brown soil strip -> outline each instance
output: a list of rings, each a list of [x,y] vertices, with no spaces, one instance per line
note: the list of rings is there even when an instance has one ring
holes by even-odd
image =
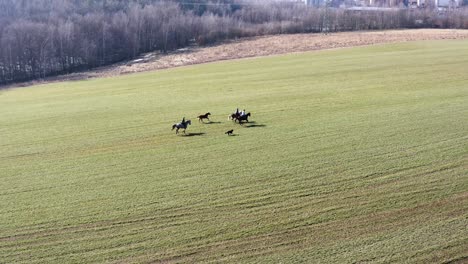
[[[412,30],[398,30],[363,32],[347,32],[327,34],[300,34],[267,36],[242,39],[207,47],[192,47],[180,50],[167,54],[152,53],[144,54],[139,58],[132,61],[107,66],[84,72],[48,78],[45,80],[13,85],[11,87],[59,81],[78,80],[100,77],[109,77],[132,73],[156,70],[189,65],[225,60],[275,55],[298,52],[349,47],[387,43],[392,43],[412,41],[452,39],[468,39],[468,30],[436,29],[414,29]]]

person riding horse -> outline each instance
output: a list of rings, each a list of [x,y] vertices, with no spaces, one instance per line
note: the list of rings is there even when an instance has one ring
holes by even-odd
[[[242,111],[239,111],[239,108],[236,108],[236,109],[235,113],[234,113],[229,116],[228,115],[228,119],[235,121],[241,119],[242,117],[244,121],[247,114],[244,108]]]
[[[179,123],[173,124],[172,129],[172,130],[176,128],[176,134],[178,134],[178,130],[181,129],[183,129],[184,135],[185,133],[186,128],[187,130],[188,125],[191,125],[191,120],[189,120],[185,121],[185,117],[183,117],[182,121]]]
[[[235,121],[237,120],[238,123],[242,125],[242,121],[250,122],[249,121],[248,119],[251,115],[250,111],[249,113],[245,113],[244,115],[239,115],[241,116],[237,117]]]

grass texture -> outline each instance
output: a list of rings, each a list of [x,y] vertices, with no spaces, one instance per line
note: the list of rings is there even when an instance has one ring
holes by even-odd
[[[51,84],[0,91],[0,263],[6,263],[211,263],[396,263],[468,262],[468,41],[428,41],[333,50],[222,62],[109,78]],[[242,127],[226,119],[238,107],[252,113],[251,122]],[[169,129],[184,116],[193,122],[184,137]],[[206,112],[212,112],[211,124],[199,124],[195,117]],[[223,133],[234,128],[234,137]]]

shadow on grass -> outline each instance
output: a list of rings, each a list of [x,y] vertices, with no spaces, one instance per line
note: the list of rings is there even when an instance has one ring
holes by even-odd
[[[210,121],[207,123],[202,123],[205,124],[220,124],[223,122],[215,121]]]
[[[266,125],[262,124],[248,124],[244,126],[248,128],[262,127],[266,127]]]
[[[205,134],[206,133],[200,132],[202,133],[187,133],[184,135],[182,135],[186,137],[197,136],[201,136]]]
[[[254,121],[250,121],[250,122],[243,123],[243,126],[247,128],[263,127],[267,127],[266,126],[265,124],[258,124]]]

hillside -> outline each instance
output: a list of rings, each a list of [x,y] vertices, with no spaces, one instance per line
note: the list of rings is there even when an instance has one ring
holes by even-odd
[[[246,38],[207,47],[196,47],[185,48],[168,54],[148,53],[135,60],[129,61],[95,69],[90,71],[48,78],[44,81],[35,81],[18,85],[23,86],[54,81],[77,80],[100,77],[108,77],[126,74],[156,70],[224,60],[276,55],[289,53],[359,46],[412,41],[429,40],[462,39],[468,38],[468,30],[434,29],[415,29],[413,30],[399,30],[356,32],[348,32],[325,34],[302,34],[280,35],[251,38]],[[9,87],[19,86],[16,84]]]
[[[92,80],[54,83],[26,88],[0,91],[0,262],[11,263],[391,263],[461,263],[468,260],[468,177],[468,124],[466,120],[468,112],[468,40],[439,40],[380,45],[300,53],[254,59],[219,62]],[[251,123],[241,127],[226,118],[237,106],[252,113]],[[193,121],[185,136],[175,134],[170,127],[184,117]],[[210,111],[212,123],[200,124],[194,117]],[[234,128],[234,137],[223,133]]]

